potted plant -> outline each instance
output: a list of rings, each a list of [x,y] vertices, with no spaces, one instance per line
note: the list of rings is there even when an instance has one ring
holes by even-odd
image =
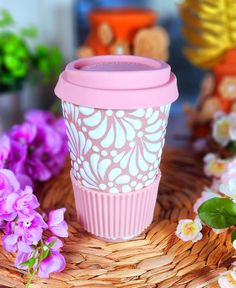
[[[57,47],[50,47],[40,44],[36,45],[34,49],[30,48],[29,39],[35,39],[37,36],[37,30],[33,27],[29,27],[23,28],[14,33],[11,29],[15,22],[7,10],[2,10],[0,13],[0,115],[2,128],[6,128],[19,118],[21,108],[26,109],[33,106],[33,102],[40,107],[39,102],[36,98],[42,98],[40,94],[35,87],[46,87],[52,80],[57,78],[62,65],[62,57],[61,53]],[[27,83],[31,85],[25,85]],[[29,87],[34,89],[33,91]]]

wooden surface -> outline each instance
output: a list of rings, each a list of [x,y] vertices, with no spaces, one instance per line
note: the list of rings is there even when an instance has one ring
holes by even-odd
[[[65,168],[59,176],[41,186],[37,193],[43,209],[47,211],[53,208],[62,207],[67,207],[66,218],[69,224],[70,235],[64,242],[63,254],[66,258],[67,266],[65,272],[52,274],[50,279],[36,279],[30,287],[45,287],[49,288],[54,287],[89,287],[93,288],[106,287],[123,287],[127,288],[138,287],[179,288],[218,287],[216,283],[217,276],[228,269],[233,261],[232,255],[233,251],[227,233],[217,235],[206,227],[203,231],[204,236],[202,240],[196,243],[181,241],[174,235],[178,219],[193,217],[192,205],[199,196],[204,186],[208,184],[208,180],[203,176],[201,160],[186,151],[169,150],[164,153],[162,161],[162,177],[158,199],[155,210],[154,220],[151,226],[141,235],[136,239],[128,242],[118,243],[107,243],[91,236],[82,229],[76,219],[73,195],[69,177],[69,161],[65,164]],[[14,255],[7,253],[0,246],[0,284],[9,287],[23,287],[26,275],[14,267]]]

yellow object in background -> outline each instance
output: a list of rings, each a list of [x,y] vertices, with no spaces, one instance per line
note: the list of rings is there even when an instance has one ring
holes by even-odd
[[[236,48],[236,0],[185,0],[179,5],[184,24],[183,33],[188,45],[184,50],[186,57],[195,65],[202,68],[211,68],[220,62],[224,56],[225,52],[229,49]]]

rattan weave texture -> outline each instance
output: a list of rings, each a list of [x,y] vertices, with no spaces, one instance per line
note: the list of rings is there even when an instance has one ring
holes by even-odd
[[[202,173],[202,167],[201,160],[188,151],[174,150],[165,150],[162,162],[162,177],[158,199],[155,210],[154,221],[147,231],[134,240],[121,243],[107,243],[93,237],[84,231],[77,222],[72,189],[69,176],[70,164],[68,160],[60,175],[40,187],[38,191],[42,209],[47,211],[53,208],[63,207],[67,208],[66,220],[68,221],[70,234],[69,238],[65,240],[63,251],[67,264],[66,270],[62,273],[52,274],[50,279],[36,279],[30,287],[39,288],[52,288],[88,287],[95,288],[103,287],[131,288],[152,287],[165,288],[174,287],[178,288],[217,287],[216,280],[218,274],[227,270],[234,260],[232,256],[233,252],[227,233],[218,235],[207,228],[203,229],[204,239],[196,243],[183,242],[174,235],[178,219],[193,217],[192,205],[199,196],[203,188],[209,181]],[[25,284],[26,274],[13,267],[14,255],[5,252],[0,245],[0,285],[21,288]]]

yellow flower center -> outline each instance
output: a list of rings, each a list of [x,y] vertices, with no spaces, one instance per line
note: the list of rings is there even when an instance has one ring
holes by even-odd
[[[211,174],[217,174],[223,172],[223,171],[225,168],[225,163],[217,161],[212,161],[214,162],[210,163],[209,168],[209,172],[210,170]]]
[[[195,226],[194,222],[188,222],[190,223],[185,223],[182,228],[181,231],[184,235],[189,236],[195,233],[197,229],[196,228],[196,224]]]
[[[229,136],[230,125],[229,121],[226,120],[219,124],[217,131],[218,129],[218,133],[220,136],[227,137]]]
[[[230,284],[235,285],[236,288],[236,282],[232,276],[231,273],[228,273],[226,276],[227,279]]]

